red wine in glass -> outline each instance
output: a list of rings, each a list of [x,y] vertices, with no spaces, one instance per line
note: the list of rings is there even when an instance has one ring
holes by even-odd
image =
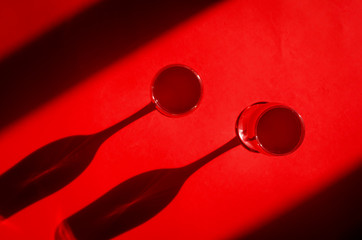
[[[167,116],[179,116],[190,112],[198,107],[201,98],[202,88],[201,79],[197,73],[189,67],[182,65],[170,65],[165,68],[160,70],[153,82],[151,89],[151,97],[158,111],[159,111]]]
[[[303,141],[305,132],[304,123],[302,117],[293,109],[285,105],[277,103],[259,102],[244,109],[239,116],[236,123],[236,132],[243,146],[245,146],[250,151],[262,153],[269,155],[284,155],[289,154],[296,150]]]
[[[156,76],[151,86],[151,93],[152,99],[150,103],[134,114],[118,123],[104,130],[94,134],[86,135],[69,136],[50,143],[35,151],[23,159],[10,169],[4,173],[0,175],[0,220],[8,218],[26,207],[50,195],[64,187],[80,175],[87,167],[91,162],[100,146],[111,136],[126,126],[156,109],[163,114],[169,117],[177,117],[188,113],[194,110],[199,104],[202,92],[202,84],[199,76],[195,71],[188,67],[183,65],[170,65],[162,69]]]

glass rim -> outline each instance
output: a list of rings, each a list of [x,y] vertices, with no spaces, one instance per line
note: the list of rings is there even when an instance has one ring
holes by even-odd
[[[297,150],[303,141],[304,140],[305,132],[305,126],[304,121],[300,114],[297,111],[290,107],[283,104],[277,103],[276,104],[278,105],[271,106],[262,111],[259,115],[255,122],[254,130],[255,132],[255,139],[262,150],[271,155],[280,156],[287,155]],[[271,151],[264,147],[262,143],[260,141],[258,135],[258,127],[259,121],[261,118],[263,116],[268,112],[273,109],[277,109],[275,108],[282,108],[290,110],[298,119],[298,121],[301,127],[301,130],[298,142],[290,151],[283,153],[275,153]]]
[[[184,64],[180,64],[179,63],[175,64],[170,64],[163,67],[156,73],[152,81],[150,90],[152,103],[153,103],[158,111],[162,114],[168,117],[179,117],[190,114],[192,112],[197,108],[199,107],[202,98],[203,92],[203,84],[200,76],[195,70],[188,66]],[[186,112],[180,113],[173,113],[164,108],[158,101],[154,95],[154,86],[158,76],[164,71],[173,67],[181,67],[186,69],[192,72],[198,81],[198,82],[200,86],[200,96],[196,104],[188,110]]]

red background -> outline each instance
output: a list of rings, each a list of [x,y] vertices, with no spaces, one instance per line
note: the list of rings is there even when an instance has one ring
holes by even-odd
[[[0,173],[5,171],[33,151],[50,142],[70,135],[95,133],[129,116],[150,102],[150,84],[158,70],[168,64],[179,63],[188,65],[199,73],[204,83],[204,94],[199,108],[191,114],[180,118],[169,118],[157,112],[153,112],[121,130],[102,145],[91,164],[77,179],[63,189],[23,210],[0,224],[0,239],[52,239],[57,225],[64,219],[87,205],[124,180],[146,171],[169,167],[180,167],[196,160],[219,147],[235,136],[234,125],[239,112],[250,104],[260,101],[284,102],[298,111],[305,120],[306,134],[302,146],[290,156],[273,157],[252,153],[240,146],[220,156],[194,174],[185,184],[173,202],[148,222],[118,237],[120,239],[217,239],[229,237],[236,233],[246,233],[296,205],[361,164],[361,120],[362,36],[362,1],[286,1],[252,1],[242,0],[219,2],[206,8],[109,65],[4,127],[0,132],[0,146],[1,152]],[[0,60],[58,24],[97,2],[93,0],[61,1],[57,0],[17,1],[0,1]]]

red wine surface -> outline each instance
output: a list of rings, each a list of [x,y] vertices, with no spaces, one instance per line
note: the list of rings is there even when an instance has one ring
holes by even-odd
[[[153,85],[152,89],[153,97],[155,101],[156,105],[164,111],[170,114],[182,114],[187,112],[196,107],[200,99],[201,95],[201,83],[199,78],[197,74],[190,69],[182,66],[173,66],[166,69],[159,74],[156,78]]]
[[[294,150],[299,143],[302,137],[303,133],[303,126],[301,121],[298,115],[293,111],[289,109],[285,108],[274,108],[269,110],[261,116],[257,124],[257,133],[258,139],[263,148],[272,153],[277,154],[285,154]]]

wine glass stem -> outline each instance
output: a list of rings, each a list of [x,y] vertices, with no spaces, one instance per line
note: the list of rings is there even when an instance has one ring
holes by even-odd
[[[156,109],[154,104],[151,102],[135,113],[125,119],[106,129],[96,134],[98,136],[100,136],[103,141],[104,141],[110,137],[121,129],[125,127],[131,123],[135,121],[153,111]]]
[[[184,167],[190,175],[208,163],[215,158],[226,152],[239,145],[240,145],[240,141],[239,141],[238,137],[235,137],[217,149],[198,160]]]

